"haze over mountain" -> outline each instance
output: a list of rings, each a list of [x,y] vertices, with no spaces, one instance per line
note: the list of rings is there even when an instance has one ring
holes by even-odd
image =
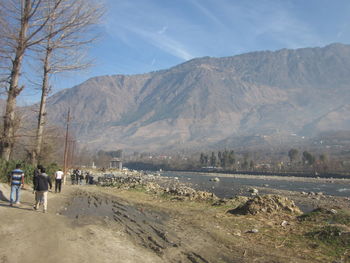
[[[92,149],[114,150],[122,148],[126,150],[149,151],[207,148],[217,145],[226,146],[242,145],[249,138],[259,138],[254,143],[286,143],[302,136],[315,136],[320,132],[336,130],[350,130],[350,45],[332,44],[322,48],[306,48],[294,50],[284,49],[273,52],[269,51],[249,53],[231,57],[217,58],[206,57],[194,59],[166,70],[139,75],[123,75],[103,76],[92,78],[77,86],[58,92],[49,98],[48,117],[51,124],[63,126],[69,106],[73,117],[72,128],[81,145],[85,145]]]

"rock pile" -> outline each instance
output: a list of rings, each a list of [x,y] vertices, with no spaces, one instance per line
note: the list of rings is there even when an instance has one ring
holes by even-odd
[[[243,214],[245,215],[250,214],[254,215],[262,213],[267,214],[273,214],[282,212],[286,212],[298,215],[302,214],[301,210],[295,205],[293,201],[285,197],[278,195],[265,195],[261,196],[256,196],[250,199],[244,204],[234,209],[229,211],[230,213],[237,214]]]
[[[162,187],[158,184],[154,182],[149,182],[144,185],[146,186],[144,186],[147,192],[152,192],[157,194],[162,192],[164,191]]]
[[[108,187],[113,187],[123,189],[128,189],[138,187],[143,187],[148,192],[152,192],[156,194],[161,194],[165,193],[173,196],[179,200],[187,200],[210,201],[214,201],[219,199],[214,193],[202,191],[197,191],[190,187],[180,184],[174,184],[168,187],[163,187],[158,184],[152,178],[139,176],[140,177],[128,176],[115,176],[107,178],[101,177],[98,178],[98,185]]]
[[[116,176],[112,177],[100,177],[98,178],[98,182],[97,184],[101,186],[107,186],[121,188],[125,189],[134,188],[135,186],[143,184],[144,182],[143,178],[139,177],[123,176]]]
[[[203,191],[197,191],[191,187],[180,185],[177,186],[174,186],[170,188],[165,188],[164,191],[165,193],[179,197],[182,197],[182,199],[194,200],[198,200],[202,201],[207,200],[217,200],[218,198],[214,193]]]

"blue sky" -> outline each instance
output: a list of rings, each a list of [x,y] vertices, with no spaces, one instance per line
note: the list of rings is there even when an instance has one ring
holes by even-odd
[[[350,0],[192,0],[103,0],[106,4],[106,14],[101,23],[97,28],[101,38],[92,45],[89,54],[94,61],[94,66],[88,70],[54,77],[52,83],[54,92],[76,85],[91,77],[102,75],[125,74],[137,74],[169,68],[193,58],[206,56],[217,57],[231,56],[243,53],[260,50],[275,50],[283,48],[293,48],[323,46],[336,42],[350,44]],[[39,98],[36,91],[28,89],[21,97],[21,103],[29,103]]]

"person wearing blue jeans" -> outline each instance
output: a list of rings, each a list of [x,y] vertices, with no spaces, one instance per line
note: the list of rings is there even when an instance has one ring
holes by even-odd
[[[17,164],[15,169],[11,172],[10,179],[11,188],[10,201],[10,205],[13,206],[13,204],[20,204],[20,200],[21,188],[24,184],[24,173],[21,169],[20,170],[21,166],[20,164]]]

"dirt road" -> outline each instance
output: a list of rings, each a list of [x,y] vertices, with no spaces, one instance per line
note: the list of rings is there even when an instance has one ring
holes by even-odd
[[[93,186],[66,186],[61,194],[49,192],[48,199],[48,213],[43,213],[41,209],[35,212],[32,208],[34,196],[29,189],[22,191],[21,206],[10,207],[7,201],[0,201],[0,215],[1,219],[0,232],[0,263],[25,262],[152,262],[182,262],[187,263],[230,262],[243,262],[239,260],[232,261],[234,258],[232,249],[224,248],[214,240],[210,233],[203,231],[197,226],[183,221],[181,217],[163,207],[159,209],[158,208],[137,202],[142,200],[129,201],[130,197],[135,195],[120,197],[112,190],[108,193],[109,189]],[[9,196],[9,187],[2,185],[1,189],[4,197]]]
[[[147,250],[132,243],[122,231],[108,229],[108,221],[104,222],[86,222],[78,226],[74,220],[59,214],[63,210],[71,198],[77,187],[69,186],[65,186],[62,194],[49,193],[48,208],[48,214],[42,213],[42,210],[33,212],[32,207],[34,196],[29,189],[22,191],[22,205],[15,207],[10,207],[8,202],[0,201],[0,263],[28,262],[129,262],[162,262],[159,256]],[[5,197],[9,195],[8,187],[2,187]]]

